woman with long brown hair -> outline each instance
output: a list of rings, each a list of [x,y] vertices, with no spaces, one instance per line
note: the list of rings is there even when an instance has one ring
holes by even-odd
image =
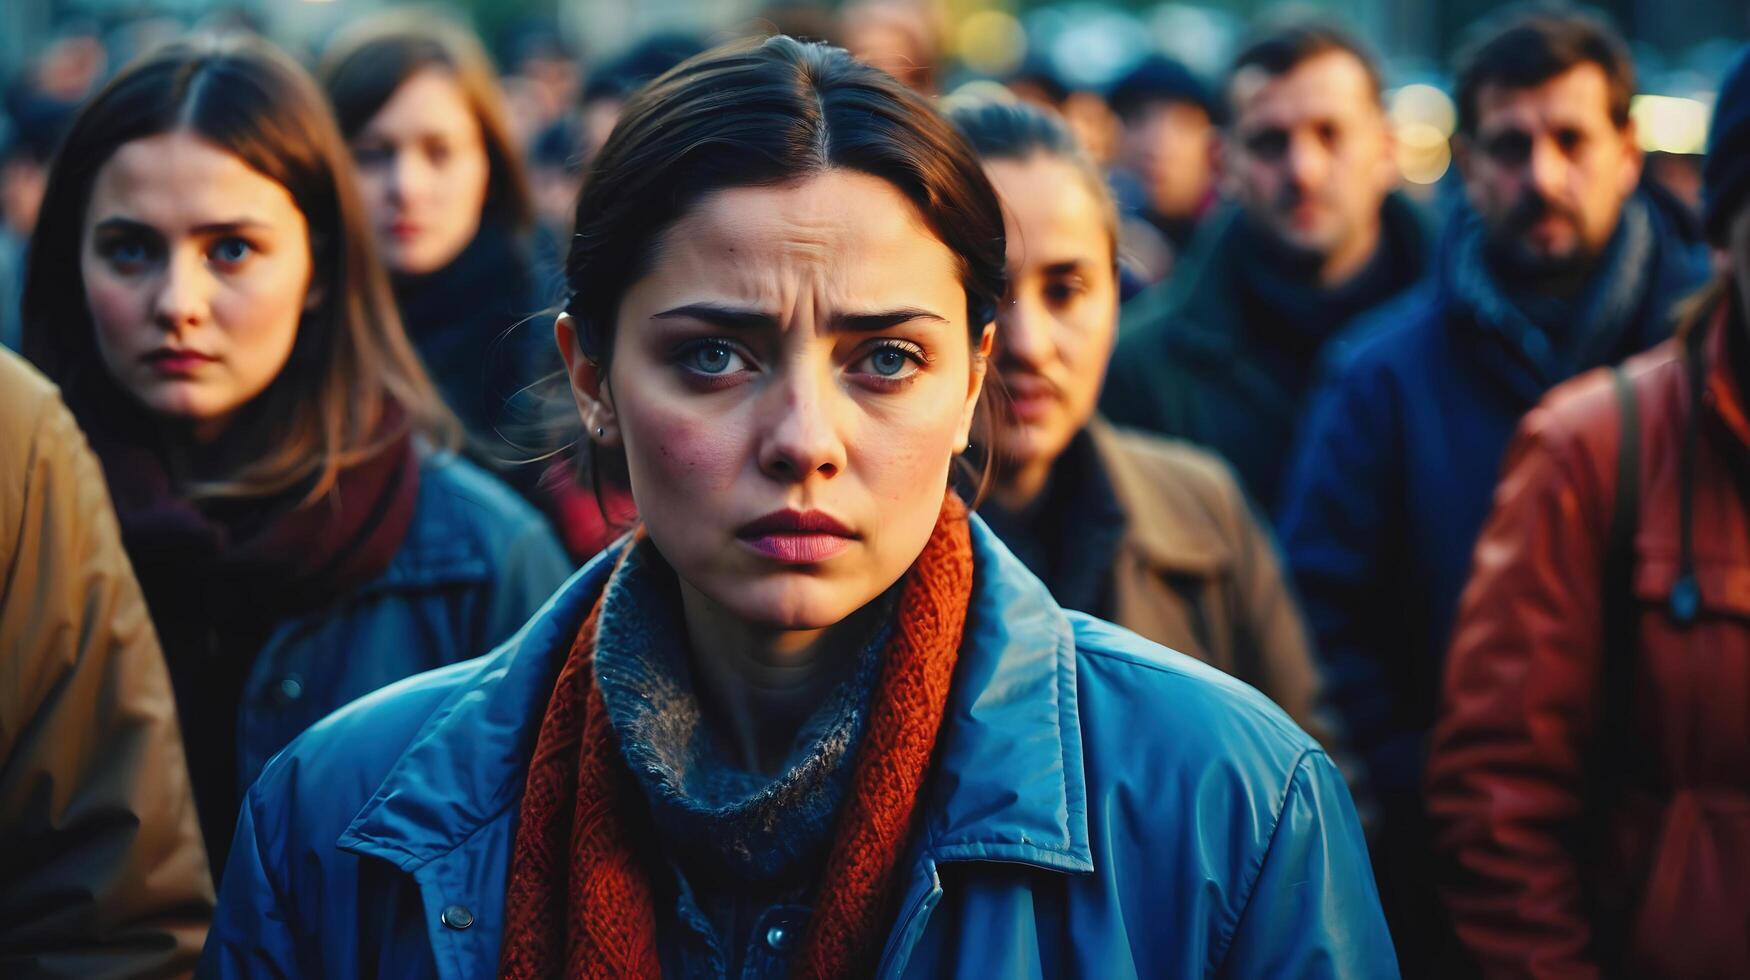
[[[555,300],[556,272],[537,261],[532,202],[519,144],[509,125],[505,98],[488,55],[470,32],[440,18],[401,11],[382,15],[345,32],[326,52],[319,74],[356,163],[359,196],[408,334],[449,407],[462,420],[474,455],[530,484],[536,471],[511,470],[535,414],[523,390],[560,367],[544,325],[529,321]]]
[[[232,38],[171,45],[126,68],[78,115],[52,170],[35,235],[23,309],[27,353],[58,383],[103,463],[129,552],[170,663],[201,818],[215,870],[223,865],[240,795],[265,762],[303,728],[337,706],[409,673],[483,653],[518,626],[567,570],[541,519],[507,491],[449,452],[455,429],[404,336],[364,227],[344,146],[315,82],[291,60],[262,42]]]
[[[417,677],[328,718],[269,766],[250,793],[238,826],[252,860],[231,864],[203,967],[212,975],[841,977],[848,976],[1382,976],[1393,964],[1353,808],[1330,759],[1265,698],[1200,663],[1057,605],[952,489],[958,464],[988,451],[974,423],[1004,279],[1004,225],[996,196],[971,151],[925,100],[840,50],[779,37],[702,54],[634,96],[583,189],[567,273],[574,294],[554,328],[583,421],[599,455],[622,457],[642,525],[571,580],[513,642],[486,659]]]

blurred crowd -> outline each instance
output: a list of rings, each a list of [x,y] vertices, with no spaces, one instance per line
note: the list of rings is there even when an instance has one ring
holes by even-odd
[[[1343,24],[1298,14],[1258,21],[1217,75],[1153,51],[1094,87],[1035,57],[986,74],[952,58],[932,6],[859,0],[836,10],[798,1],[769,6],[747,32],[830,42],[930,98],[976,152],[1005,206],[1009,276],[990,364],[1001,397],[983,410],[997,458],[979,514],[1062,605],[1112,621],[1253,684],[1328,749],[1364,820],[1375,881],[1404,976],[1743,976],[1750,965],[1750,337],[1750,78],[1742,61],[1717,83],[1708,145],[1650,153],[1631,48],[1605,18],[1578,6],[1511,7],[1476,25],[1440,87],[1401,85],[1392,65]],[[73,24],[6,86],[0,137],[0,344],[23,355],[0,361],[0,503],[0,760],[0,974],[78,974],[101,955],[139,976],[191,967],[227,863],[242,796],[273,755],[330,711],[403,677],[482,654],[517,631],[573,571],[637,522],[629,481],[580,432],[552,315],[565,303],[579,194],[627,108],[653,80],[724,39],[666,31],[581,58],[556,31],[520,30],[493,55],[462,22],[406,10],[350,25],[261,78],[128,75],[125,64],[158,41]],[[162,371],[214,355],[127,333],[132,308],[152,323],[236,316],[238,348],[278,349],[236,379],[238,409],[223,431],[166,436],[151,418],[180,408],[96,379],[127,349]],[[178,144],[152,100],[194,84],[261,88],[286,110],[271,121],[213,116],[233,148]],[[178,248],[196,248],[207,266],[285,263],[292,228],[314,258],[238,287],[171,275]],[[212,227],[199,203],[225,193],[274,199],[284,228]],[[259,315],[272,289],[296,291],[279,320]],[[105,842],[58,867],[83,834]],[[115,821],[152,831],[128,846]],[[1438,145],[1409,140],[1433,118]],[[309,323],[345,339],[316,346]],[[202,27],[247,35],[243,20]]]

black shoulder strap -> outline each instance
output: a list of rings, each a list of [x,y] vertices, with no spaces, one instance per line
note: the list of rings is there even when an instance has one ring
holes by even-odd
[[[1638,528],[1639,506],[1640,434],[1637,397],[1631,381],[1621,367],[1612,368],[1612,379],[1619,411],[1620,431],[1617,464],[1615,501],[1606,552],[1605,618],[1607,625],[1620,607],[1632,607],[1633,539]],[[1622,603],[1611,602],[1618,598],[1630,600]]]
[[[1632,383],[1620,366],[1611,370],[1619,411],[1620,426],[1615,499],[1604,562],[1604,587],[1602,593],[1603,631],[1600,665],[1601,713],[1598,719],[1600,732],[1625,732],[1632,703],[1632,676],[1637,644],[1638,618],[1633,582],[1635,559],[1634,541],[1638,528],[1640,501],[1640,430],[1637,399]],[[1607,770],[1618,771],[1627,758],[1602,744],[1603,757],[1617,762],[1604,765]]]
[[[1638,527],[1640,496],[1640,432],[1637,397],[1630,380],[1620,367],[1611,369],[1620,422],[1615,501],[1605,552],[1601,598],[1602,624],[1598,678],[1599,702],[1587,762],[1583,867],[1588,863],[1600,864],[1609,847],[1607,825],[1624,789],[1634,747],[1632,737],[1633,680],[1639,616],[1633,587],[1634,541]],[[1587,889],[1592,921],[1592,953],[1608,977],[1620,976],[1623,933],[1627,930],[1629,897],[1621,883],[1595,878]]]

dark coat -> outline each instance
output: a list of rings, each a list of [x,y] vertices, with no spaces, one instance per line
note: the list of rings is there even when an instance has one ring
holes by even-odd
[[[881,978],[1078,976],[1391,977],[1396,970],[1349,795],[1326,754],[1259,693],[1209,667],[1098,620],[1059,609],[1047,591],[974,517],[975,585],[954,683],[883,953],[865,968]],[[497,968],[508,869],[528,758],[557,670],[615,560],[607,554],[588,565],[511,641],[487,658],[428,673],[362,700],[319,724],[270,764],[246,801],[202,971],[208,977],[277,976],[486,977]]]
[[[1258,299],[1247,273],[1273,260],[1258,253],[1257,239],[1236,209],[1207,220],[1188,255],[1169,281],[1142,294],[1124,307],[1121,333],[1101,399],[1101,414],[1116,425],[1182,438],[1215,451],[1233,466],[1249,496],[1271,513],[1306,396],[1316,372],[1318,350],[1349,321],[1315,322],[1316,317],[1294,318],[1276,311],[1284,298]],[[1393,194],[1382,207],[1381,269],[1333,307],[1361,312],[1395,297],[1422,275],[1428,258],[1427,230],[1411,203]]]
[[[540,475],[541,466],[512,466],[536,456],[537,424],[544,421],[531,384],[564,368],[554,342],[552,310],[558,286],[557,273],[534,259],[528,243],[501,221],[487,217],[472,242],[446,267],[424,275],[393,277],[395,296],[407,333],[444,400],[466,429],[469,456],[526,494]]]
[[[1605,716],[1606,599],[1602,572],[1616,496],[1621,414],[1609,375],[1596,372],[1559,389],[1524,420],[1476,553],[1476,570],[1463,596],[1446,673],[1443,709],[1428,764],[1428,805],[1449,870],[1443,890],[1463,943],[1491,976],[1598,977],[1600,946],[1612,974],[1640,977],[1750,977],[1750,481],[1750,425],[1742,382],[1727,361],[1750,361],[1743,336],[1728,347],[1717,327],[1696,347],[1710,350],[1696,427],[1692,505],[1697,617],[1684,629],[1666,610],[1680,567],[1681,449],[1695,411],[1683,351],[1675,340],[1628,362],[1639,418],[1639,519],[1633,543],[1631,638],[1619,668],[1624,716]],[[1593,766],[1617,775],[1594,782],[1587,778]]]

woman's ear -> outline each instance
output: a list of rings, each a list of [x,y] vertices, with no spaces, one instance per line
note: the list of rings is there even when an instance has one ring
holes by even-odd
[[[571,390],[590,439],[605,447],[617,447],[621,439],[604,366],[584,355],[578,343],[576,323],[570,314],[561,312],[555,321],[555,341],[565,362]]]
[[[964,452],[968,446],[980,396],[994,348],[996,325],[994,320],[985,325],[978,343],[973,352],[968,390],[956,436],[956,453]]]

